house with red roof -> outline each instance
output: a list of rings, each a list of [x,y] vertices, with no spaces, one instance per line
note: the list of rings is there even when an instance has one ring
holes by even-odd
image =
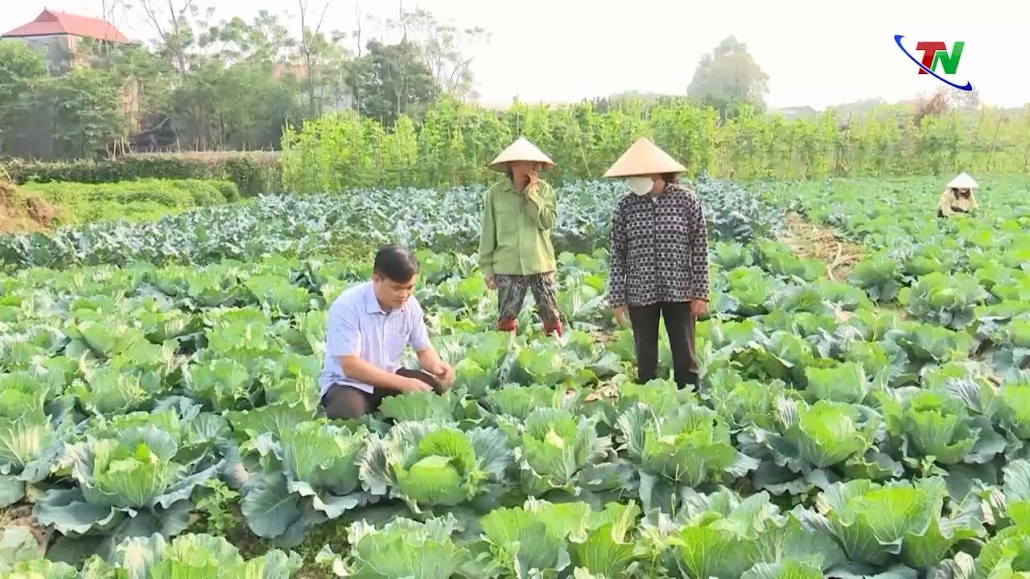
[[[132,42],[112,24],[104,20],[44,9],[36,19],[4,34],[0,35],[0,39],[17,39],[25,41],[31,45],[46,49],[50,63],[59,70],[67,70],[71,65],[84,63],[77,57],[80,40],[87,39],[96,42],[115,44],[128,44]]]

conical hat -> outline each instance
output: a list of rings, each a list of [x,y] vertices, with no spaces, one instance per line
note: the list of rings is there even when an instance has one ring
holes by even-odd
[[[641,137],[609,168],[603,177],[627,177],[671,173],[680,173],[686,171],[686,168],[657,146],[647,138]]]
[[[503,171],[506,163],[516,161],[526,161],[540,163],[547,169],[553,168],[555,164],[550,158],[524,137],[519,137],[516,141],[509,146],[503,151],[490,163],[489,168],[494,170]]]
[[[978,187],[978,183],[966,173],[962,172],[946,185],[947,188],[962,189],[974,189]]]

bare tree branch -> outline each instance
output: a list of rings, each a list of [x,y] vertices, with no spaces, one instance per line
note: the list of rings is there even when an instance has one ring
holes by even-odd
[[[189,72],[185,51],[182,45],[182,21],[195,0],[182,0],[182,7],[177,9],[173,0],[166,0],[172,30],[169,32],[166,27],[166,23],[162,23],[162,12],[153,5],[154,0],[139,0],[140,5],[151,25],[175,61],[178,73],[185,78]]]
[[[409,32],[414,36],[413,40],[420,48],[423,61],[434,77],[443,91],[463,98],[473,93],[473,77],[471,67],[474,57],[475,50],[480,44],[489,42],[490,34],[479,27],[462,29],[453,24],[438,21],[430,12],[416,8],[413,12],[404,13],[399,22],[390,22],[395,28],[402,27],[406,38]]]
[[[105,33],[105,40],[112,37],[115,30],[118,30],[125,20],[125,16],[130,7],[126,4],[125,0],[100,0],[101,15],[99,19],[103,20],[106,26]]]
[[[315,44],[320,37],[322,25],[332,0],[325,0],[318,22],[313,30],[307,26],[308,8],[308,0],[297,0],[300,13],[301,41],[301,50],[305,68],[305,77],[309,101],[309,111],[312,116],[316,116],[320,113],[315,94],[315,67],[314,58],[316,49]]]

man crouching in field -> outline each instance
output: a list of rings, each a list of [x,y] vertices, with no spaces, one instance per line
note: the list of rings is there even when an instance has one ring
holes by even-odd
[[[384,398],[402,393],[435,390],[439,395],[447,390],[453,381],[453,369],[440,359],[430,342],[421,307],[413,293],[419,267],[416,257],[408,250],[395,244],[381,248],[375,256],[372,280],[347,289],[333,302],[328,311],[326,348],[324,368],[319,380],[321,403],[330,419],[346,419],[357,418],[377,409]],[[408,344],[415,350],[422,372],[400,368],[402,352]]]

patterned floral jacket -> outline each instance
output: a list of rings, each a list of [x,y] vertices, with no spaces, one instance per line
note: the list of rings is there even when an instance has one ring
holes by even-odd
[[[609,299],[612,307],[650,305],[661,302],[684,302],[698,299],[707,301],[709,293],[707,225],[700,200],[693,190],[676,184],[668,184],[663,194],[639,196],[629,193],[617,204],[612,221],[610,247],[611,260],[609,280]]]

